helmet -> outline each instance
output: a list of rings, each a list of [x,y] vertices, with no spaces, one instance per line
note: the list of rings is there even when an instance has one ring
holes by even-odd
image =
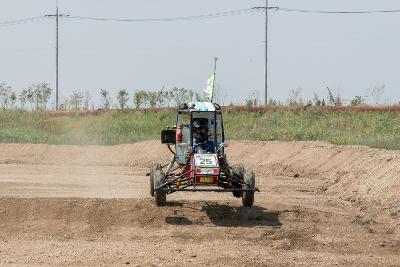
[[[199,142],[203,142],[208,140],[208,119],[204,118],[194,118],[192,123],[193,131],[194,138]]]
[[[193,119],[193,127],[194,129],[207,128],[208,130],[208,119],[204,118],[197,118]]]

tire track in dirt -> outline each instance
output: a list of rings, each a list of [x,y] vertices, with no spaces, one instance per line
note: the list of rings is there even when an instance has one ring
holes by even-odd
[[[240,162],[258,174],[257,185],[263,191],[257,195],[254,208],[241,207],[241,202],[230,194],[178,193],[168,196],[168,206],[157,208],[148,194],[148,178],[143,175],[152,161],[164,162],[168,157],[168,150],[152,140],[144,143],[106,147],[90,146],[61,146],[0,144],[0,263],[63,265],[109,265],[113,264],[217,266],[302,265],[400,265],[399,213],[397,180],[392,178],[400,172],[398,152],[374,150],[364,147],[340,147],[318,142],[232,142],[227,151],[232,163]],[[366,195],[366,185],[370,188]]]

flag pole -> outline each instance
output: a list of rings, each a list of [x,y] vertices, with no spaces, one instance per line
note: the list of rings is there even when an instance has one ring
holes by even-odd
[[[213,103],[213,99],[215,94],[215,88],[216,72],[218,58],[216,57],[214,57],[214,66],[213,77],[212,88],[211,103]]]

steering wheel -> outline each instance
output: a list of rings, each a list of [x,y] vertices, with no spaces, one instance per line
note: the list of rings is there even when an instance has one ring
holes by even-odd
[[[208,141],[207,139],[206,141],[196,144],[193,148],[194,151],[198,146],[206,144]]]

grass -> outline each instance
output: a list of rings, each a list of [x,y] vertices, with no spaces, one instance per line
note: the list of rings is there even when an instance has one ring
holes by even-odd
[[[156,113],[142,112],[117,112],[103,113],[98,116],[61,116],[57,117],[44,114],[26,112],[22,111],[0,112],[0,142],[7,143],[35,143],[58,144],[95,144],[110,145],[126,143],[131,143],[145,140],[159,138],[161,129],[174,122],[175,116],[172,112],[160,112]]]
[[[232,133],[234,139],[293,141],[297,140],[312,141],[327,141],[334,144],[340,144],[347,145],[351,144],[358,145],[366,145],[371,147],[387,149],[400,149],[400,113],[396,112],[356,111],[305,110],[297,109],[298,110],[272,111],[265,113],[237,113],[226,116],[227,133]]]
[[[223,114],[227,140],[279,140],[283,141],[304,140],[316,140],[327,141],[334,144],[354,144],[386,149],[400,149],[400,112],[374,111],[341,111],[292,109],[263,112],[227,111]],[[44,114],[21,111],[0,111],[0,143],[35,143],[58,144],[92,144],[109,145],[129,143],[159,138],[161,129],[174,123],[176,114],[168,111],[160,112],[133,111],[103,113],[97,116],[65,116],[55,117]]]

